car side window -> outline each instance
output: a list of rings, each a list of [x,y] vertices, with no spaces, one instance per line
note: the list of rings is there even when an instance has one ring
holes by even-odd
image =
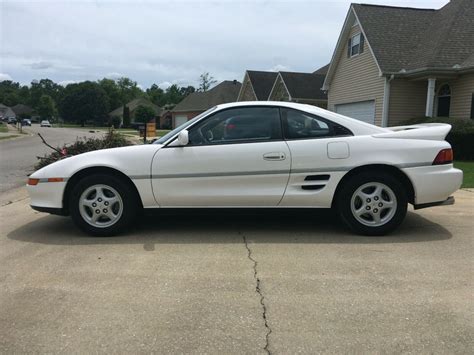
[[[315,115],[300,111],[291,109],[283,108],[281,111],[285,133],[285,139],[303,139],[320,138],[344,136],[348,136],[353,135],[350,130],[340,125]]]
[[[255,142],[259,142],[282,139],[279,109],[275,107],[244,107],[224,110],[216,113],[190,129],[189,134],[189,145],[204,145],[225,144]]]

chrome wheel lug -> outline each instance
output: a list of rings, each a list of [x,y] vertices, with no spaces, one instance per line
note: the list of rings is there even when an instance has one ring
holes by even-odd
[[[384,205],[381,203],[379,203],[378,206],[381,207]]]
[[[102,202],[102,198],[98,198],[98,202]]]
[[[370,210],[372,208],[370,206],[366,206],[366,210]]]
[[[376,208],[372,211],[375,213],[379,212],[378,211],[378,209]]]
[[[103,209],[103,212],[106,213],[109,211],[107,209]]]
[[[374,198],[375,201],[378,201],[379,199],[378,195],[377,197],[376,195]]]
[[[95,210],[96,214],[99,214],[101,212],[99,211],[101,210],[97,209]]]
[[[370,203],[371,201],[370,197],[369,199],[368,197],[366,200],[367,203]]]
[[[109,204],[109,202],[105,201],[104,204],[106,206],[110,205]]]
[[[94,202],[93,204],[92,202],[92,206],[95,207],[98,205]]]

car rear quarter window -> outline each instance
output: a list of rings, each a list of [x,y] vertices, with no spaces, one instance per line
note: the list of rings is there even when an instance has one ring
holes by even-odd
[[[281,111],[283,126],[284,127],[285,139],[305,139],[322,138],[346,136],[351,136],[353,135],[351,131],[345,127],[316,115],[301,111],[286,108],[282,108]]]

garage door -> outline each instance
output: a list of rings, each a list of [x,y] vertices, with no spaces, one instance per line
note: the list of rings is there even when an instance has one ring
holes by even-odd
[[[336,105],[335,108],[337,113],[372,124],[375,124],[375,100],[367,101],[353,103]]]
[[[187,115],[177,115],[175,118],[175,128],[178,127],[188,121],[188,119]]]

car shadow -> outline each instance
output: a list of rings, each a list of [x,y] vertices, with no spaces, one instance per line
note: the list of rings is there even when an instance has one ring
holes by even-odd
[[[26,224],[9,233],[8,238],[24,242],[57,245],[122,244],[143,244],[146,250],[154,250],[154,244],[239,243],[244,236],[253,243],[357,243],[362,244],[405,243],[446,240],[452,237],[451,233],[440,225],[413,212],[409,212],[403,224],[390,235],[381,237],[367,237],[351,234],[332,213],[325,211],[303,210],[280,210],[262,211],[222,210],[214,211],[196,210],[191,214],[185,212],[163,213],[139,218],[135,226],[121,235],[113,237],[91,237],[77,229],[70,218],[49,215]]]

